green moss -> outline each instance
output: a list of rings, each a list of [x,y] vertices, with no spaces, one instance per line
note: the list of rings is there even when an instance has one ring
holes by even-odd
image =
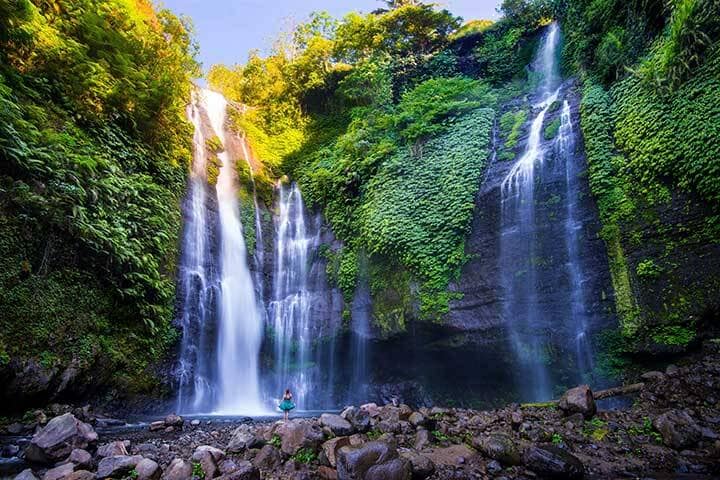
[[[651,338],[659,344],[668,345],[687,346],[695,337],[695,331],[692,329],[685,326],[679,326],[661,326],[654,329]]]
[[[544,131],[544,136],[545,140],[551,140],[556,137],[560,127],[560,119],[556,118],[546,125]]]
[[[658,278],[661,274],[661,268],[657,265],[653,259],[646,259],[638,263],[636,267],[636,273],[639,278],[645,280],[653,280]]]
[[[508,150],[512,150],[517,146],[521,131],[523,126],[527,120],[528,112],[524,108],[516,111],[509,111],[502,115],[499,122],[501,134],[505,140],[504,147]]]

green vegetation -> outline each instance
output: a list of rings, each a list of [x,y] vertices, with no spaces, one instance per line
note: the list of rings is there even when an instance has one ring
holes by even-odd
[[[273,446],[280,449],[282,441],[280,435],[276,434],[273,434],[273,435],[269,442],[268,443]]]
[[[200,480],[204,480],[206,475],[201,463],[199,462],[192,462],[192,476]]]
[[[310,448],[301,448],[296,454],[291,457],[294,461],[305,464],[309,464],[317,460],[317,453]]]
[[[514,112],[509,111],[502,115],[499,122],[501,133],[505,141],[505,148],[509,150],[514,149],[517,145],[522,128],[527,120],[528,113],[525,109],[521,109]]]
[[[545,140],[550,140],[556,137],[560,127],[560,118],[556,118],[548,123],[545,127],[543,133]]]
[[[720,111],[712,93],[720,88],[720,27],[717,2],[705,0],[682,0],[663,7],[660,2],[620,2],[615,0],[581,1],[568,3],[563,22],[566,39],[564,55],[567,66],[580,72],[584,78],[581,121],[589,167],[590,186],[598,205],[603,226],[601,234],[607,245],[617,309],[626,341],[621,350],[633,351],[653,343],[661,345],[687,345],[695,335],[697,316],[713,305],[720,279],[717,269],[709,269],[704,276],[692,273],[698,268],[689,263],[700,245],[716,245],[720,237],[720,171],[715,160],[720,153],[715,143],[706,141],[720,133]]]
[[[129,392],[147,388],[151,383],[145,371],[148,362],[158,357],[174,338],[170,328],[174,291],[173,274],[180,223],[179,206],[190,156],[191,129],[184,119],[184,106],[189,93],[191,76],[197,71],[188,27],[167,11],[156,11],[145,1],[32,2],[23,0],[0,3],[0,210],[0,310],[0,350],[10,357],[36,357],[51,372],[75,359],[82,368],[103,356],[107,370],[100,372],[98,380],[121,386]]]

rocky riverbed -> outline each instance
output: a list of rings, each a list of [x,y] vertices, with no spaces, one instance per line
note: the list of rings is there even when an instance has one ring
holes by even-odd
[[[6,425],[2,451],[6,477],[22,480],[91,480],[108,478],[142,480],[193,480],[321,479],[360,480],[591,478],[718,478],[720,474],[720,355],[716,343],[707,354],[681,365],[645,373],[636,384],[624,390],[632,395],[632,406],[621,410],[597,410],[594,393],[584,385],[568,391],[558,402],[506,406],[492,411],[436,408],[415,409],[403,404],[349,406],[339,414],[323,414],[318,417],[283,420],[241,420],[229,423],[184,418],[174,415],[137,428],[122,427],[119,421],[92,414],[92,410],[55,406],[54,411],[37,412],[30,422]],[[34,434],[22,436],[29,429],[34,429]]]

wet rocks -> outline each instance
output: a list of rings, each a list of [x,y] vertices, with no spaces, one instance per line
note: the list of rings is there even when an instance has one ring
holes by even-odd
[[[411,479],[412,469],[410,462],[404,458],[400,458],[395,447],[385,442],[372,441],[356,447],[350,446],[342,447],[338,452],[337,462],[338,480],[407,480]]]
[[[584,478],[584,467],[581,461],[576,457],[566,451],[552,445],[543,445],[541,446],[531,446],[524,452],[522,460],[526,467],[544,478],[561,480],[563,479],[572,480]]]
[[[435,463],[428,457],[410,449],[399,449],[399,455],[409,461],[411,465],[413,479],[424,479],[432,475],[435,471]]]
[[[565,392],[559,401],[558,406],[566,415],[572,415],[578,413],[582,414],[587,419],[592,418],[595,414],[597,410],[593,394],[588,385],[581,385]]]
[[[14,480],[38,480],[31,469],[25,469],[16,476]]]
[[[196,448],[191,458],[192,462],[200,464],[207,480],[214,478],[220,474],[219,464],[225,459],[226,454],[221,450],[208,445],[204,445]]]
[[[283,424],[276,430],[281,439],[281,450],[288,455],[295,455],[300,449],[307,448],[313,450],[317,450],[324,438],[324,434],[318,425],[306,420],[292,420]]]
[[[263,442],[262,438],[259,437],[254,429],[249,425],[244,424],[237,428],[234,432],[227,446],[227,451],[233,453],[239,453],[249,448],[255,448],[261,446]]]
[[[163,473],[161,477],[162,480],[188,480],[192,477],[193,469],[191,463],[179,458],[177,458],[171,461],[171,462]]]
[[[265,471],[271,471],[276,469],[281,464],[282,460],[281,452],[278,449],[271,445],[264,445],[257,454],[253,460],[253,464],[258,468]]]
[[[144,458],[139,461],[135,467],[135,471],[137,472],[137,480],[158,480],[161,474],[161,470],[157,462],[148,458]]]
[[[337,463],[337,451],[341,448],[350,445],[350,441],[349,437],[337,437],[329,440],[322,444],[322,450],[328,462],[332,467],[336,467]]]
[[[666,445],[676,449],[681,449],[694,446],[702,438],[702,431],[695,421],[686,411],[678,410],[671,410],[659,416],[654,420],[653,425],[658,432],[662,435],[663,441]]]
[[[115,478],[123,477],[135,468],[137,464],[141,461],[143,457],[139,456],[118,455],[102,458],[98,464],[97,478],[101,479],[110,477]]]
[[[256,467],[247,461],[241,461],[236,464],[236,468],[231,472],[224,474],[218,478],[222,480],[260,480],[261,478],[260,473]]]
[[[80,421],[73,415],[68,413],[51,419],[47,425],[35,434],[25,450],[25,457],[28,461],[40,463],[54,463],[66,459],[74,448],[85,449],[94,444],[98,438],[97,434],[89,424]]]
[[[519,450],[512,438],[507,435],[498,433],[473,439],[473,446],[490,458],[498,461],[507,466],[518,465],[521,463],[521,455]]]
[[[331,430],[334,435],[339,436],[347,436],[354,433],[354,429],[349,421],[339,415],[323,413],[320,417],[320,424],[325,427]]]
[[[106,444],[100,445],[97,450],[97,455],[100,457],[108,457],[113,456],[128,455],[127,447],[129,446],[129,441],[126,446],[126,441],[115,441]]]
[[[43,477],[43,480],[60,480],[66,477],[71,474],[74,470],[74,465],[69,463],[52,468],[48,470]]]
[[[68,458],[69,462],[81,468],[90,468],[93,462],[92,459],[92,455],[88,451],[81,449],[74,449]]]

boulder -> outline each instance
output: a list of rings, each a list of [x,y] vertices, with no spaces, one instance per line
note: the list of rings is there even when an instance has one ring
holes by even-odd
[[[397,458],[384,463],[371,466],[367,471],[364,477],[364,480],[410,480],[412,477],[412,468],[409,461],[403,458]]]
[[[323,431],[316,425],[308,421],[302,420],[293,420],[283,424],[278,428],[277,433],[281,438],[281,448],[284,453],[288,455],[295,455],[301,448],[309,448],[313,450],[317,450],[324,439]]]
[[[95,474],[87,470],[76,470],[65,478],[65,480],[95,480],[96,478]]]
[[[337,471],[333,468],[322,465],[318,467],[317,473],[320,480],[337,480]]]
[[[275,470],[281,463],[282,459],[280,451],[275,447],[269,444],[262,447],[253,460],[253,464],[258,468],[262,470],[269,471]]]
[[[320,423],[321,425],[330,429],[335,436],[347,436],[353,434],[354,430],[350,422],[339,415],[324,413],[320,417]]]
[[[361,411],[365,411],[371,417],[375,417],[379,415],[380,411],[378,405],[375,403],[368,403],[360,406],[359,408]]]
[[[424,416],[419,412],[414,412],[409,415],[408,420],[412,425],[416,427],[419,426],[424,425],[426,420]]]
[[[262,445],[265,441],[248,425],[242,425],[234,431],[230,440],[227,446],[227,451],[233,453],[240,453],[250,448],[256,448]]]
[[[48,470],[44,475],[42,480],[60,480],[64,478],[73,473],[74,469],[74,465],[70,463],[66,463]]]
[[[92,457],[90,453],[83,449],[74,449],[69,456],[68,460],[77,467],[88,468],[92,466]]]
[[[329,440],[322,444],[322,449],[328,461],[332,467],[337,467],[337,451],[341,448],[350,445],[350,441],[349,437],[336,437]]]
[[[424,429],[419,429],[415,435],[414,448],[417,450],[423,450],[426,446],[430,444],[430,436],[428,430]]]
[[[432,475],[435,471],[435,464],[430,458],[413,450],[407,449],[401,449],[399,453],[402,458],[404,458],[410,462],[412,469],[412,478],[418,480],[424,479]]]
[[[221,480],[261,480],[260,472],[255,466],[248,461],[241,461],[237,463],[237,468],[233,471],[218,478]]]
[[[184,423],[184,419],[180,416],[173,413],[168,415],[164,418],[164,423],[166,427],[182,427]]]
[[[14,480],[38,480],[31,469],[25,469],[17,475],[15,476]]]
[[[342,412],[340,416],[349,422],[356,431],[363,433],[368,431],[371,427],[371,420],[370,415],[367,410],[360,409],[353,407],[348,407]]]
[[[413,411],[408,405],[404,404],[400,404],[398,408],[399,416],[399,420],[404,421],[408,421],[410,416],[413,412]]]
[[[387,443],[375,441],[371,441],[357,447],[347,446],[340,448],[337,453],[337,471],[339,480],[409,480],[411,476],[411,466],[408,460],[399,458],[397,449]]]
[[[204,445],[196,448],[192,456],[191,461],[200,464],[205,475],[205,479],[210,479],[214,478],[220,474],[219,464],[225,459],[225,452],[209,445]]]
[[[97,448],[97,455],[101,457],[106,457],[128,455],[128,451],[126,445],[124,441],[116,441],[101,445]]]
[[[488,457],[498,461],[507,466],[519,465],[521,462],[521,457],[519,449],[513,439],[507,435],[499,433],[495,433],[488,436],[474,438],[472,442],[474,447]]]
[[[97,442],[98,435],[89,424],[79,421],[72,414],[68,413],[49,420],[47,425],[35,434],[25,450],[25,459],[31,462],[46,463],[56,463],[68,457],[72,450],[77,448],[86,449]]]
[[[659,416],[653,421],[653,425],[658,432],[662,435],[663,441],[666,445],[676,449],[682,449],[694,446],[702,438],[702,431],[695,421],[687,412],[680,410],[671,410]]]
[[[528,448],[523,455],[523,462],[527,468],[531,470],[543,478],[563,480],[564,479],[568,480],[581,479],[584,475],[584,469],[583,465],[579,459],[568,452],[552,445],[545,445],[541,446],[533,446]]]
[[[593,394],[588,385],[581,385],[565,392],[559,402],[558,407],[563,411],[565,415],[571,415],[576,413],[580,413],[587,419],[592,418],[595,414],[597,410]]]
[[[163,473],[161,477],[162,480],[190,480],[192,477],[193,469],[190,463],[180,458],[175,458],[168,466]]]
[[[158,480],[161,474],[161,470],[157,462],[148,458],[144,458],[138,462],[135,468],[137,475],[137,480]]]
[[[123,455],[118,455],[116,456],[106,457],[101,459],[98,464],[98,469],[96,474],[97,478],[101,479],[110,477],[114,478],[123,477],[135,468],[137,464],[144,458],[138,455],[133,456]]]

